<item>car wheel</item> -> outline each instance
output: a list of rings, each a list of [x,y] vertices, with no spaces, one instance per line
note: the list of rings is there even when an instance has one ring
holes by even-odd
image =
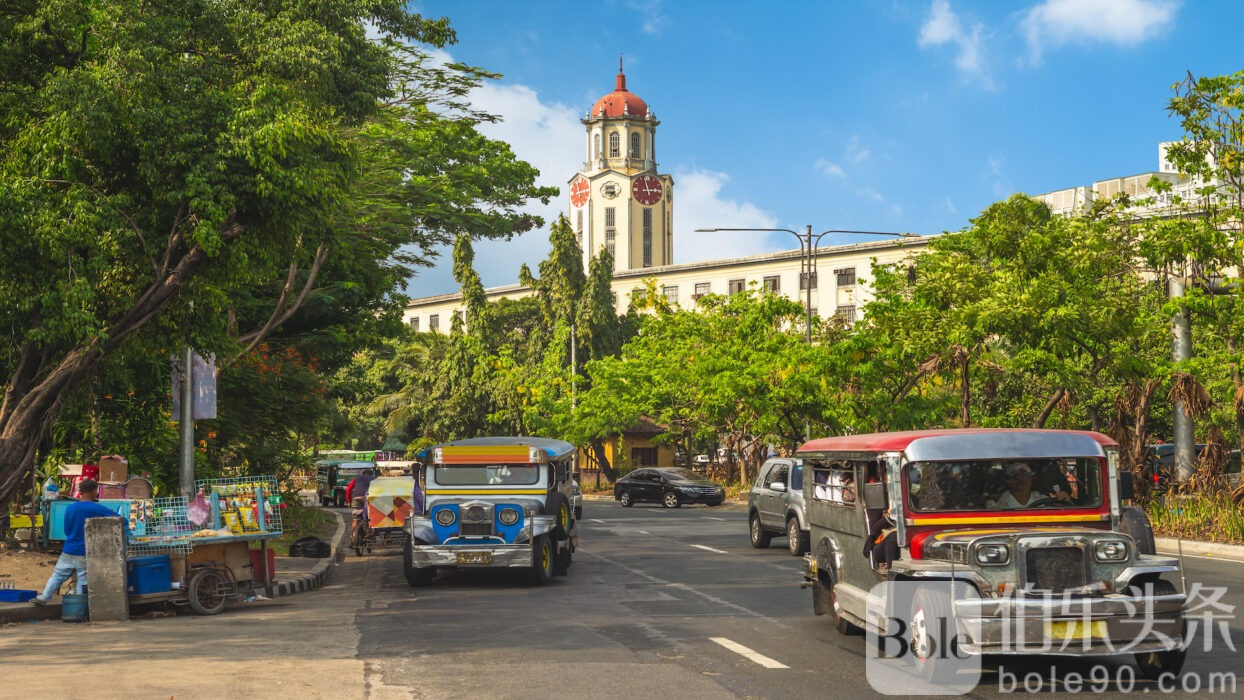
[[[1178,677],[1186,660],[1187,646],[1187,624],[1185,619],[1181,632],[1181,647],[1169,651],[1142,653],[1135,654],[1135,659],[1140,675],[1148,680],[1158,680],[1165,674],[1170,674],[1167,678]],[[1151,590],[1152,595],[1170,595],[1178,592],[1174,584],[1163,579],[1158,579],[1153,582]],[[1144,591],[1138,592],[1132,591],[1133,595],[1144,595]]]
[[[797,518],[793,517],[788,519],[786,528],[788,539],[788,551],[793,556],[800,556],[808,551],[804,535],[801,529]]]
[[[836,630],[843,635],[856,635],[862,632],[862,630],[842,616],[842,608],[833,585],[827,585],[829,601],[828,607]]]
[[[772,535],[765,531],[760,521],[758,513],[753,511],[749,520],[749,532],[751,545],[755,548],[767,548],[770,543]]]
[[[533,562],[531,568],[531,582],[536,585],[545,585],[553,579],[556,562],[556,554],[552,540],[546,535],[540,535],[533,544]]]
[[[437,573],[436,567],[416,568],[413,565],[413,561],[410,541],[407,539],[403,546],[403,574],[409,586],[416,587],[420,587],[429,585],[435,577]]]
[[[929,588],[920,588],[914,597],[908,629],[911,654],[917,670],[927,681],[940,685],[952,682],[955,676],[955,669],[951,661],[957,655],[956,642],[956,628],[949,597],[945,592]]]
[[[666,508],[676,508],[681,505],[675,492],[671,491],[668,491],[664,493],[662,500],[662,505]]]
[[[1156,554],[1156,548],[1153,530],[1147,515],[1142,508],[1134,506],[1126,506],[1120,509],[1120,531],[1131,536],[1135,542],[1139,554]]]
[[[631,507],[633,504],[633,499],[629,491],[623,490],[619,495],[619,502],[622,507]]]
[[[545,504],[545,513],[556,516],[554,534],[557,540],[561,541],[566,539],[571,528],[571,509],[564,495],[558,492],[550,493]]]

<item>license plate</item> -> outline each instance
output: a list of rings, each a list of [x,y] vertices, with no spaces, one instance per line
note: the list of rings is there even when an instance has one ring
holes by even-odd
[[[1096,638],[1107,638],[1106,622],[1102,620],[1090,621],[1075,620],[1071,621],[1045,621],[1045,631],[1047,639],[1058,641],[1065,641],[1086,640]]]
[[[492,562],[492,552],[457,552],[455,557],[458,565],[490,565]]]

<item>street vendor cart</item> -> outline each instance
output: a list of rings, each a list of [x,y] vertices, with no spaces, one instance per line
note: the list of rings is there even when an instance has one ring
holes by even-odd
[[[163,602],[185,607],[204,615],[222,612],[229,602],[246,600],[263,587],[271,593],[273,555],[266,542],[282,535],[281,503],[274,476],[203,480],[195,482],[196,497],[101,500],[100,504],[115,510],[127,521],[127,562],[130,605]],[[63,539],[63,509],[70,501],[50,501],[48,507],[49,540]]]

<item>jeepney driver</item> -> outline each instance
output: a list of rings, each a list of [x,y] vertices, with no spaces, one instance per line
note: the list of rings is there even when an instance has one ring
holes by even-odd
[[[1034,475],[1029,465],[1024,462],[1017,462],[1010,465],[1007,470],[1007,481],[1008,489],[988,505],[992,508],[999,509],[1007,509],[1026,508],[1042,500],[1054,499],[1061,501],[1066,501],[1070,499],[1070,494],[1063,490],[1056,489],[1053,495],[1044,494],[1033,490]]]

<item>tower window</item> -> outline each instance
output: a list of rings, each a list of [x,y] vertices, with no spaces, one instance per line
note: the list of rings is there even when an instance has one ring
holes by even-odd
[[[616,260],[615,240],[616,236],[616,216],[614,207],[607,207],[605,210],[605,243],[606,249],[612,257]]]
[[[642,236],[643,258],[643,267],[652,267],[652,211],[649,207],[642,210]]]
[[[583,247],[583,226],[584,214],[582,209],[579,209],[577,213],[576,234],[577,241],[581,248]]]
[[[609,136],[609,158],[616,158],[620,157],[620,135],[616,132],[612,132]]]
[[[641,158],[640,152],[641,142],[641,138],[639,133],[631,133],[630,156],[633,159],[637,159]]]
[[[593,136],[594,144],[594,151],[593,156],[595,159],[599,159],[601,155],[601,135],[598,133]]]

